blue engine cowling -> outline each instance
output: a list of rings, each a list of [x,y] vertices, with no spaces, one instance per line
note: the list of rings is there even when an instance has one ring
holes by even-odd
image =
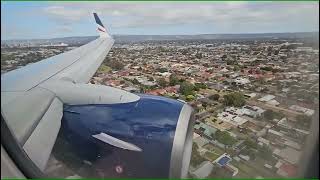
[[[183,102],[159,96],[145,95],[139,94],[140,99],[135,102],[116,104],[64,105],[64,112],[62,122],[62,130],[69,144],[71,144],[78,157],[87,161],[91,162],[95,169],[103,174],[103,177],[153,178],[181,178],[186,177],[188,170],[192,148],[193,121],[192,108]],[[142,151],[133,151],[121,148],[111,145],[93,137],[94,135],[102,132],[120,140],[136,145]]]

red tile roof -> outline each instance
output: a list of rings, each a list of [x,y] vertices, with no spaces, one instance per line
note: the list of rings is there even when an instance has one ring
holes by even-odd
[[[280,169],[288,175],[288,177],[293,177],[295,176],[297,171],[297,167],[293,165],[289,164],[284,164],[286,163],[282,164],[279,168]]]

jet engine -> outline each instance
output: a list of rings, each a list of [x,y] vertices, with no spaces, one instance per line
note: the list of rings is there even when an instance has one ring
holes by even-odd
[[[194,120],[193,117],[193,109],[188,105],[181,101],[163,97],[143,94],[135,94],[110,87],[104,86],[85,84],[77,84],[67,83],[62,86],[56,85],[46,85],[47,88],[55,92],[60,99],[64,102],[62,122],[60,133],[72,148],[71,150],[76,156],[89,164],[104,177],[155,178],[184,178],[187,176],[192,149],[192,140]]]

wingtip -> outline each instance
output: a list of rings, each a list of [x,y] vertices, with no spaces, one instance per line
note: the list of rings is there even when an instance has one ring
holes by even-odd
[[[93,12],[94,17],[97,25],[97,31],[99,32],[100,36],[101,37],[105,37],[103,38],[107,37],[111,37],[109,33],[101,21],[97,13],[95,12]]]

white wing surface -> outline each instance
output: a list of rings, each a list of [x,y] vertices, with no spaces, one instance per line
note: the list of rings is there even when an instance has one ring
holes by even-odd
[[[76,102],[72,97],[72,92],[68,92],[65,96],[62,91],[77,91],[82,92],[79,102],[87,103],[94,98],[95,103],[103,102],[107,99],[111,97],[111,102],[118,102],[130,99],[138,99],[132,96],[128,98],[120,92],[110,87],[104,89],[100,87],[101,94],[97,93],[96,96],[90,93],[96,88],[86,84],[94,74],[103,61],[113,45],[114,41],[105,28],[95,12],[94,16],[97,24],[100,37],[89,43],[75,49],[26,66],[1,75],[1,114],[19,143],[24,149],[28,155],[40,169],[44,169],[49,158],[58,133],[61,125],[61,119],[63,115],[63,104],[67,101]],[[91,92],[84,93],[83,91],[89,89]],[[113,94],[105,96],[103,92]],[[90,94],[90,98],[86,97],[86,94]],[[58,96],[63,93],[63,98]],[[86,89],[79,89],[83,86]]]

